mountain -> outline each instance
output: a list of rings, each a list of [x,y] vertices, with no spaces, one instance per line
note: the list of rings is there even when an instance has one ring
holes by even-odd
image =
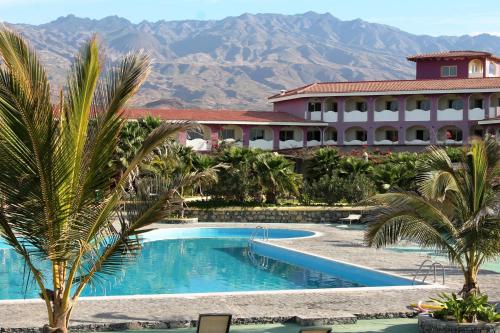
[[[411,34],[390,26],[366,22],[362,20],[342,21],[329,14],[307,13],[297,15],[261,14],[254,15],[245,14],[220,20],[200,21],[193,20],[175,21],[141,22],[137,24],[116,16],[95,20],[70,15],[42,25],[8,24],[28,38],[41,55],[42,61],[47,65],[50,76],[58,86],[64,82],[64,74],[80,45],[96,31],[111,63],[125,53],[142,49],[149,53],[154,60],[153,72],[132,103],[138,106],[233,108],[264,110],[271,109],[266,98],[281,89],[287,89],[319,81],[405,79],[414,78],[414,65],[406,60],[406,56],[421,53],[447,50],[470,49],[500,53],[500,37],[485,34],[474,36],[445,36],[435,37]]]

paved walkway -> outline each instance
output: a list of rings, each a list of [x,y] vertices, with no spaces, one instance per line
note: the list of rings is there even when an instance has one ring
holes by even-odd
[[[366,314],[371,316],[388,312],[397,314],[407,312],[406,306],[410,303],[428,299],[439,291],[456,291],[460,289],[462,276],[456,270],[448,273],[447,287],[439,290],[401,290],[345,291],[327,290],[319,292],[259,293],[239,295],[233,294],[210,296],[164,296],[129,298],[109,298],[105,300],[81,300],[75,310],[71,324],[76,325],[149,321],[195,320],[200,312],[232,312],[236,318],[247,319],[258,317],[268,317],[270,322],[295,316],[340,317],[347,317],[353,314],[360,315]],[[363,247],[363,231],[342,228],[332,225],[273,224],[268,226],[275,228],[294,228],[311,230],[320,232],[322,236],[300,240],[273,240],[274,243],[293,248],[406,276],[411,276],[426,256],[413,253],[399,253],[386,250],[379,250]],[[16,301],[8,304],[0,301],[0,327],[39,327],[46,323],[45,306],[39,301]],[[489,293],[491,301],[500,301],[500,274],[486,271],[480,273],[481,290]],[[255,227],[255,224],[229,224],[203,223],[202,226]],[[188,225],[185,227],[197,227],[200,225]],[[176,226],[158,225],[167,228]]]

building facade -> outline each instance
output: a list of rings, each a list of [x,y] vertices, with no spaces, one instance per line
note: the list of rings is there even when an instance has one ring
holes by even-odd
[[[406,59],[416,63],[416,78],[412,80],[399,80],[315,83],[290,90],[284,90],[268,99],[273,105],[273,112],[262,111],[141,109],[129,110],[129,118],[139,118],[149,114],[165,120],[184,120],[195,121],[200,124],[200,130],[180,134],[180,142],[199,151],[209,151],[224,142],[240,146],[268,150],[278,150],[331,145],[344,149],[351,149],[357,146],[399,150],[417,150],[428,144],[465,145],[471,136],[481,136],[488,132],[500,138],[500,58],[487,52],[469,51],[451,51],[413,56]]]

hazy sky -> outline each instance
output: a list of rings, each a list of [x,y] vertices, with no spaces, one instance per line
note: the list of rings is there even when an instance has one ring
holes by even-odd
[[[500,0],[328,0],[0,0],[0,21],[36,24],[49,22],[60,16],[71,14],[81,17],[100,18],[111,15],[116,15],[127,18],[133,22],[165,20],[200,19],[218,19],[230,16],[236,16],[246,12],[251,13],[273,13],[292,14],[301,13],[311,10],[321,13],[328,12],[341,19],[348,20],[359,18],[368,21],[391,25],[412,33],[435,35],[454,35],[488,33],[500,35]]]

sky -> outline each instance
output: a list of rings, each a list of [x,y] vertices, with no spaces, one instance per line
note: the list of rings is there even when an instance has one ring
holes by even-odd
[[[143,21],[198,19],[198,20],[219,19],[229,16],[236,16],[246,13],[270,13],[295,14],[313,11],[320,13],[328,12],[344,21],[360,18],[366,21],[390,25],[415,34],[440,35],[455,35],[487,33],[500,35],[500,0],[323,0],[0,0],[0,21],[15,23],[42,24],[70,14],[82,17],[97,19],[112,15],[118,15],[136,23]]]

